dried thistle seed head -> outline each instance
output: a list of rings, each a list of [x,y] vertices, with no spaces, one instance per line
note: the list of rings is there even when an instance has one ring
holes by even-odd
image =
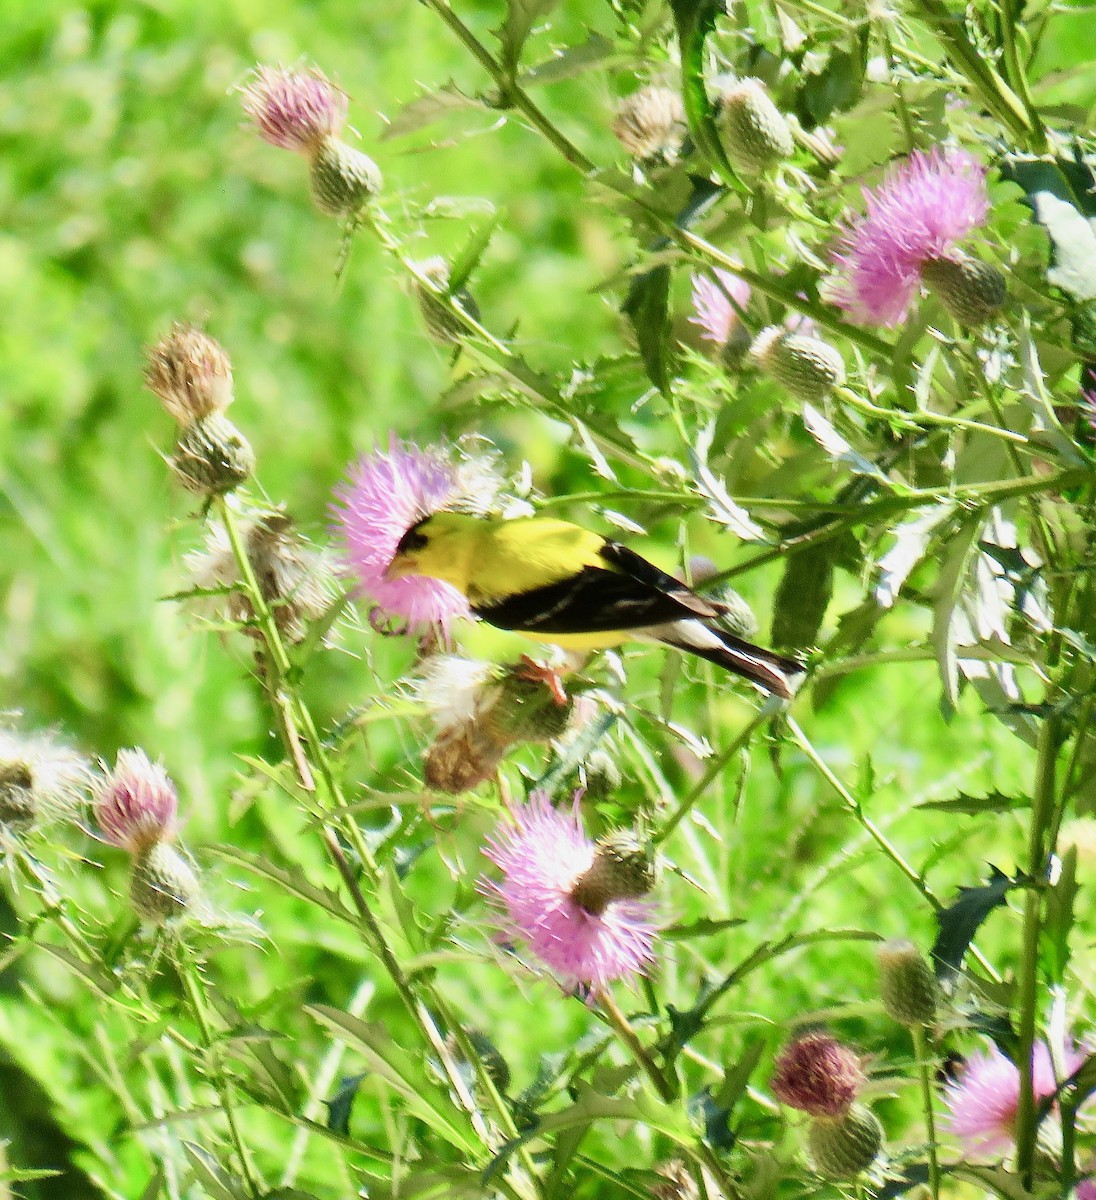
[[[468,791],[493,778],[498,766],[511,743],[495,739],[480,723],[472,721],[443,730],[430,747],[424,759],[424,782],[430,789],[454,795]]]
[[[253,513],[241,523],[241,536],[261,594],[270,606],[276,623],[285,641],[299,643],[307,634],[309,625],[325,613],[336,595],[336,572],[333,560],[321,549],[315,547],[298,533],[289,514],[282,507]],[[233,623],[249,627],[256,618],[247,595],[238,588],[240,577],[232,546],[222,525],[211,526],[203,549],[187,554],[186,563],[193,587],[205,590],[229,588],[228,595],[213,598],[207,605]]]
[[[368,155],[348,145],[336,136],[325,137],[314,147],[310,155],[309,177],[312,196],[318,208],[326,214],[338,217],[351,217],[360,212],[370,199],[380,191],[383,185],[383,178],[378,166]]]
[[[656,861],[651,846],[629,830],[620,830],[598,840],[592,865],[577,879],[570,892],[570,897],[577,905],[592,916],[601,916],[612,902],[620,900],[638,899],[650,893],[656,885],[658,876]]]
[[[141,918],[153,924],[159,924],[185,913],[199,896],[199,879],[193,867],[174,845],[166,841],[157,841],[140,850],[134,857],[131,867],[130,884],[130,898],[134,909]]]
[[[340,134],[347,112],[347,96],[334,86],[318,68],[298,70],[260,65],[256,68],[250,81],[242,90],[244,111],[251,120],[258,135],[272,145],[308,155],[326,138]]]
[[[450,343],[465,333],[465,326],[444,299],[416,280],[413,285],[413,294],[427,329],[433,339],[442,344]],[[412,264],[441,292],[474,320],[479,321],[481,313],[475,299],[465,287],[454,292],[450,291],[450,268],[448,262],[440,255]]]
[[[764,171],[791,157],[794,151],[794,140],[789,123],[773,102],[763,82],[752,77],[733,82],[720,96],[719,127],[724,148],[735,170],[750,174]]]
[[[1007,288],[1005,278],[997,268],[959,251],[953,251],[946,256],[926,258],[921,267],[922,278],[952,317],[963,327],[976,328],[985,324],[1001,310],[1007,298]]]
[[[178,796],[175,787],[163,766],[150,760],[142,749],[119,750],[114,769],[106,774],[96,788],[94,798],[95,817],[103,836],[109,843],[136,855],[158,842],[173,839],[177,826]]]
[[[655,1184],[650,1188],[651,1196],[656,1200],[699,1200],[700,1192],[697,1183],[684,1163],[677,1158],[656,1166],[657,1173],[663,1178],[663,1182]]]
[[[858,1054],[827,1033],[816,1031],[799,1036],[784,1048],[775,1060],[772,1081],[773,1091],[784,1104],[814,1116],[837,1117],[848,1111],[867,1081]]]
[[[169,414],[184,428],[211,415],[224,412],[233,399],[232,364],[220,344],[196,327],[176,322],[170,333],[149,349],[145,375],[146,386],[158,397]]]
[[[758,335],[750,349],[750,357],[796,398],[808,402],[816,402],[822,399],[835,387],[842,386],[845,381],[844,361],[838,350],[820,339],[790,332],[780,326],[769,326]]]
[[[83,803],[94,777],[91,765],[84,757],[51,734],[41,732],[25,734],[13,729],[0,728],[0,826],[16,830],[25,829],[36,823],[73,816]]]
[[[612,132],[625,149],[638,161],[657,159],[672,162],[680,153],[687,131],[686,115],[683,102],[678,92],[666,87],[652,85],[641,88],[623,100],[612,124]]]
[[[910,1027],[919,1027],[931,1024],[935,1018],[938,998],[938,988],[934,972],[917,947],[909,940],[894,940],[882,944],[877,951],[880,973],[880,993],[885,1011],[893,1020]]]
[[[220,495],[231,491],[249,478],[255,466],[255,456],[251,445],[235,425],[220,413],[215,412],[184,428],[181,432],[170,459],[170,465],[181,484],[189,490],[204,495]]]
[[[871,1110],[861,1105],[854,1105],[844,1114],[835,1118],[817,1117],[810,1123],[808,1142],[811,1158],[819,1174],[834,1180],[852,1179],[872,1166],[879,1156],[883,1146],[884,1132],[878,1119]]]

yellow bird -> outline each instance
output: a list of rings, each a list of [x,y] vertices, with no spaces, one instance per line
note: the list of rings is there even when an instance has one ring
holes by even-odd
[[[388,580],[416,574],[448,582],[466,597],[474,613],[493,626],[577,652],[614,647],[630,640],[653,641],[695,654],[745,678],[767,692],[790,699],[805,669],[799,662],[751,644],[722,628],[717,620],[728,608],[695,592],[621,544],[567,522],[539,516],[504,520],[443,511],[420,520],[404,534],[384,575]]]

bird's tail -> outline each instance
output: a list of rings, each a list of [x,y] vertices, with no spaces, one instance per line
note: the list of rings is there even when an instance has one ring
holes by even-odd
[[[699,656],[748,680],[764,690],[785,699],[791,699],[803,677],[805,669],[800,662],[755,645],[719,627],[705,622],[681,622],[675,627],[662,627],[660,639],[676,647]],[[714,638],[697,638],[693,630],[686,627],[700,625]]]

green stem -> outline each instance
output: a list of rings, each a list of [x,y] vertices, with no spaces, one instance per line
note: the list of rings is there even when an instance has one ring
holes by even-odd
[[[176,966],[200,1033],[202,1046],[208,1061],[210,1074],[221,1105],[248,1190],[254,1198],[265,1194],[265,1186],[257,1179],[256,1172],[240,1130],[230,1086],[224,1074],[215,1045],[215,1039],[206,1010],[205,989],[197,967],[176,954]]]
[[[1024,1187],[1031,1190],[1037,1133],[1036,1122],[1036,1100],[1033,1081],[1033,1059],[1039,990],[1038,965],[1043,898],[1043,886],[1048,850],[1046,834],[1053,821],[1056,795],[1056,763],[1059,746],[1059,716],[1052,714],[1044,719],[1037,742],[1037,757],[1027,861],[1027,870],[1032,882],[1025,899],[1022,938],[1022,954],[1018,977],[1018,1023],[1020,1094],[1017,1115],[1017,1137],[1016,1170]]]
[[[632,1028],[630,1023],[615,1002],[610,992],[607,988],[600,991],[598,997],[602,1012],[608,1023],[627,1047],[635,1060],[648,1078],[663,1101],[669,1103],[676,1099],[676,1090],[672,1083],[659,1068]]]
[[[920,1080],[922,1101],[928,1144],[931,1200],[939,1200],[940,1190],[940,1171],[937,1147],[932,1079],[932,1066],[926,1043],[924,1026],[914,1025],[911,1030],[914,1049]]]

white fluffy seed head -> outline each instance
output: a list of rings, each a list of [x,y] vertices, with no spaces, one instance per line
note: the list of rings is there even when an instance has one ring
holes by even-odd
[[[672,89],[656,85],[650,85],[640,89],[623,100],[612,124],[612,132],[624,148],[637,160],[644,161],[660,158],[672,162],[680,151],[687,131],[686,116],[683,102],[679,93]]]
[[[0,824],[12,828],[24,828],[36,823],[75,817],[85,802],[96,775],[90,761],[52,734],[44,732],[23,733],[15,729],[0,727]]]

